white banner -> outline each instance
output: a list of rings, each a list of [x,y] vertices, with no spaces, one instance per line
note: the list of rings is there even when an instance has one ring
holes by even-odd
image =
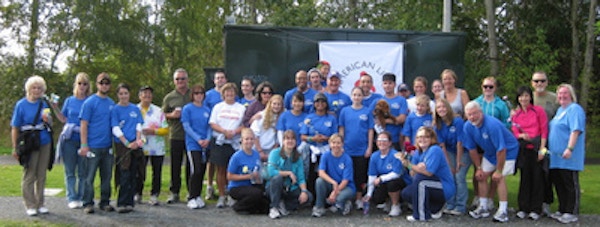
[[[384,94],[382,87],[382,76],[386,73],[394,73],[396,76],[396,84],[399,85],[403,80],[403,42],[360,42],[338,41],[325,41],[319,43],[319,59],[328,61],[331,65],[331,72],[338,71],[342,76],[342,84],[340,90],[349,95],[351,90],[359,80],[360,72],[364,71],[373,77],[374,89],[376,93]]]

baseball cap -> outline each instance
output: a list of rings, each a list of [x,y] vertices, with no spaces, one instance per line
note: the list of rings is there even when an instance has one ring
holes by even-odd
[[[409,90],[408,86],[404,83],[400,84],[398,87],[398,91],[407,91]]]
[[[140,92],[147,90],[151,90],[149,91],[153,92],[153,88],[152,87],[148,85],[146,85],[142,86],[139,90],[139,92]]]

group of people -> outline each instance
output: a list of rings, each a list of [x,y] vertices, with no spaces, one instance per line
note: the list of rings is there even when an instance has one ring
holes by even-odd
[[[48,105],[40,100],[46,89],[44,80],[36,75],[26,81],[26,97],[17,103],[11,124],[14,145],[21,127],[51,120],[48,109],[55,109],[55,115],[65,126],[59,140],[58,153],[65,163],[65,179],[69,209],[83,207],[86,213],[94,213],[94,178],[99,168],[101,181],[100,210],[115,210],[109,203],[113,163],[119,192],[117,210],[124,213],[131,211],[137,202],[141,202],[147,162],[151,162],[153,172],[150,204],[159,205],[161,167],[165,153],[165,136],[169,135],[171,162],[170,194],[167,203],[178,203],[181,186],[181,167],[185,161],[185,180],[188,191],[187,206],[191,209],[204,208],[206,200],[218,196],[216,208],[231,206],[237,213],[258,213],[277,218],[288,215],[289,211],[312,206],[312,216],[321,217],[329,211],[347,216],[353,208],[367,211],[380,206],[393,217],[413,209],[408,221],[424,221],[441,218],[442,214],[457,215],[468,214],[474,218],[490,217],[496,192],[499,202],[493,221],[508,222],[506,176],[521,170],[517,217],[537,220],[544,214],[564,223],[577,222],[579,210],[579,189],[578,172],[583,170],[585,151],[585,113],[579,105],[573,88],[567,84],[559,84],[556,95],[546,89],[549,80],[544,72],[533,73],[532,88],[524,86],[517,89],[514,109],[495,94],[498,84],[493,76],[482,80],[482,95],[471,101],[465,89],[456,88],[457,74],[447,68],[432,85],[433,101],[427,94],[427,79],[418,76],[413,82],[413,96],[405,84],[396,87],[396,76],[390,72],[382,75],[383,95],[372,92],[373,76],[361,71],[359,83],[348,95],[339,90],[342,77],[325,61],[320,61],[316,68],[298,71],[295,76],[296,87],[279,96],[268,80],[256,85],[246,77],[241,82],[241,97],[235,83],[228,83],[225,72],[217,71],[213,76],[214,88],[207,91],[200,84],[189,87],[187,71],[178,68],[173,75],[175,89],[164,97],[162,109],[152,103],[152,87],[144,86],[138,90],[140,104],[130,104],[130,88],[122,83],[117,87],[117,104],[108,97],[111,81],[109,75],[103,72],[95,79],[99,90],[92,96],[88,76],[82,72],[75,77],[73,96],[66,99],[60,112],[56,103]],[[50,139],[46,130],[41,130],[41,144],[24,173],[22,188],[28,216],[48,212],[39,189],[44,187],[45,171],[49,159]],[[469,210],[466,176],[470,166],[474,166],[473,183],[474,190],[473,209]],[[560,208],[554,214],[548,211],[554,197],[551,185],[555,186]],[[42,105],[42,118],[34,122],[34,108]],[[208,179],[204,199],[202,195],[205,174]]]

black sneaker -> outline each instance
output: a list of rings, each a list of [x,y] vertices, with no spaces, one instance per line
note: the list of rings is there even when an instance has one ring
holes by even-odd
[[[181,201],[179,199],[179,195],[175,194],[171,194],[167,200],[166,202],[169,204],[179,203],[177,202]]]
[[[90,214],[91,214],[95,212],[93,207],[92,205],[89,205],[85,206],[83,210],[85,212],[83,213]]]
[[[107,212],[111,212],[115,211],[114,207],[113,207],[110,205],[103,205],[105,206],[101,206],[100,209]]]

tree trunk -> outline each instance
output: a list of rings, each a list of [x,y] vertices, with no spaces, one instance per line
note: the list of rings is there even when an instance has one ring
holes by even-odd
[[[30,28],[28,44],[27,49],[27,64],[28,76],[33,75],[35,71],[36,48],[36,44],[39,36],[39,23],[38,19],[39,15],[39,9],[40,5],[39,0],[33,0],[31,3],[31,14],[30,21],[31,25]]]
[[[488,37],[489,54],[490,64],[491,65],[490,72],[490,76],[497,76],[499,71],[498,60],[498,49],[496,33],[495,21],[495,11],[494,0],[485,0],[486,13]]]
[[[578,14],[581,2],[580,0],[571,0],[571,18],[570,22],[571,28],[572,45],[571,54],[570,69],[571,75],[570,82],[573,86],[577,86],[577,80],[578,76],[580,70],[579,61],[581,55],[580,50],[580,45],[578,31],[578,21],[579,14]]]
[[[589,16],[588,19],[586,31],[587,36],[586,39],[586,47],[584,59],[584,64],[581,90],[580,95],[580,104],[584,110],[587,110],[589,96],[588,93],[590,89],[590,84],[589,82],[592,76],[593,70],[595,35],[594,30],[596,23],[595,24],[596,14],[597,0],[590,0]]]

